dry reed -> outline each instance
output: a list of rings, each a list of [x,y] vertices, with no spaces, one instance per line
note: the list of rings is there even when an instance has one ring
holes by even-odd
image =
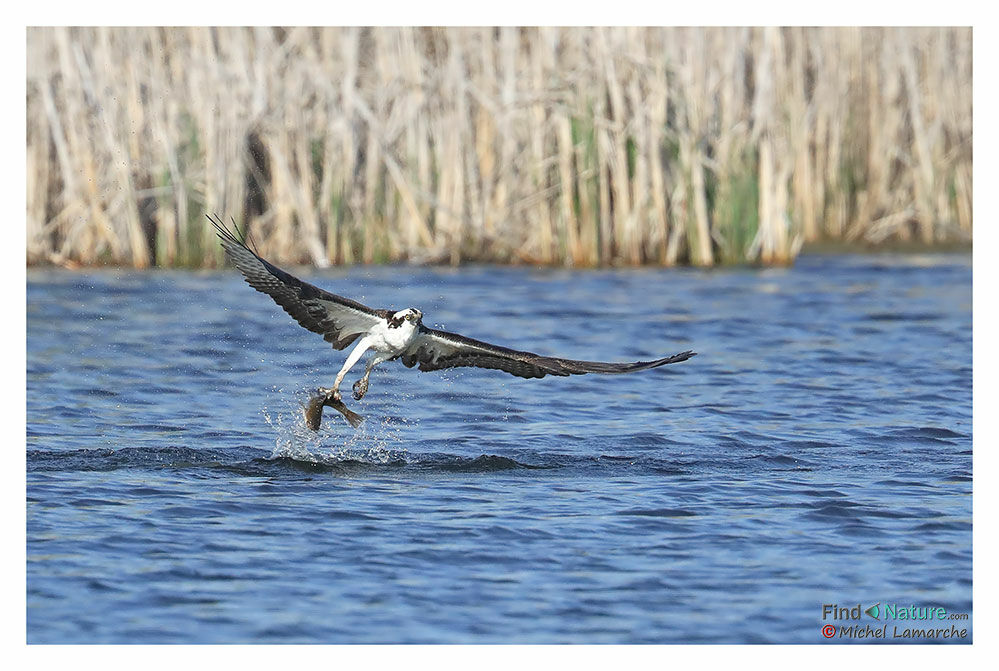
[[[972,34],[969,28],[467,28],[30,28],[27,34],[27,261],[208,266],[221,262],[202,215],[218,211],[247,224],[262,252],[281,262],[336,263],[482,261],[571,265],[790,262],[804,241],[971,240]]]

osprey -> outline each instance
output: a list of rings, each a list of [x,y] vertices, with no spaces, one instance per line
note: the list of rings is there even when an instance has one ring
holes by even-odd
[[[380,363],[398,359],[407,367],[419,366],[419,370],[426,371],[469,366],[501,370],[523,378],[541,378],[547,375],[565,376],[590,373],[615,374],[636,372],[686,360],[696,354],[691,350],[656,360],[627,363],[591,362],[543,356],[487,343],[453,333],[429,328],[422,323],[423,313],[414,307],[398,310],[373,309],[348,298],[333,294],[300,280],[270,263],[252,251],[229,231],[217,216],[208,218],[215,228],[228,257],[240,271],[249,285],[259,291],[267,294],[303,327],[321,335],[338,351],[356,343],[336,377],[332,388],[319,390],[329,399],[340,401],[340,386],[345,376],[368,349],[375,351],[363,375],[353,386],[353,397],[359,401],[367,392],[371,370]]]

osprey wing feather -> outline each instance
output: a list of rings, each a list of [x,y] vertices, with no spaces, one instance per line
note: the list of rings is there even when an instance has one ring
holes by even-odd
[[[230,232],[219,218],[208,216],[215,228],[228,257],[242,274],[249,285],[258,291],[267,294],[303,327],[324,337],[335,349],[342,350],[391,314],[386,310],[376,310],[350,299],[330,293],[301,280],[273,265],[253,252]]]
[[[522,378],[541,378],[547,375],[565,376],[590,373],[617,374],[635,372],[685,360],[695,355],[691,350],[657,360],[626,363],[594,362],[541,356],[530,352],[515,350],[483,342],[457,334],[423,327],[416,341],[402,356],[403,364],[409,367],[419,364],[420,371],[426,371],[468,366],[502,370]]]

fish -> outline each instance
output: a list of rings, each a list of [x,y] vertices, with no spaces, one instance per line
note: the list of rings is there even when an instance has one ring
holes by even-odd
[[[322,422],[323,407],[330,407],[340,412],[352,427],[356,428],[365,420],[362,416],[348,409],[342,401],[334,398],[323,392],[319,392],[309,400],[308,404],[302,404],[306,424],[312,431],[318,431]]]

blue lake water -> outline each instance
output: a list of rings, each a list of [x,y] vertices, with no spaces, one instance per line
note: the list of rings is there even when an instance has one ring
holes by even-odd
[[[653,358],[694,348],[699,355],[685,362],[631,375],[522,380],[496,371],[469,369],[422,373],[392,361],[375,370],[367,397],[346,404],[368,420],[356,431],[328,408],[318,435],[305,428],[298,405],[310,389],[330,385],[345,356],[297,325],[266,296],[247,287],[237,272],[27,271],[27,640],[32,643],[207,643],[240,642],[370,643],[823,643],[822,620],[822,604],[939,606],[969,618],[954,623],[972,639],[972,272],[970,255],[803,256],[792,269],[568,271],[515,268],[296,270],[303,279],[376,307],[420,307],[426,324],[541,354],[620,361]]]

